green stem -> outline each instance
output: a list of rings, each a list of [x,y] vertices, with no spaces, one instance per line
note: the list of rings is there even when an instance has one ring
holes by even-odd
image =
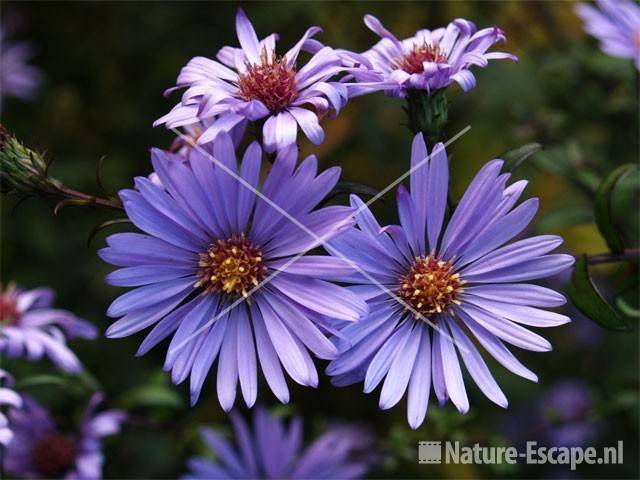
[[[408,116],[409,122],[408,126],[414,134],[423,133],[428,144],[432,145],[442,140],[444,136],[444,131],[448,118],[448,106],[445,89],[440,89],[430,94],[422,90],[409,90],[407,94],[407,104],[405,108]]]

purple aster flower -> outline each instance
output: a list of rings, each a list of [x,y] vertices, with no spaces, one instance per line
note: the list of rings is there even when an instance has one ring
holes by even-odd
[[[252,25],[240,8],[236,18],[236,30],[241,48],[225,47],[218,52],[217,61],[203,57],[194,57],[181,71],[175,88],[187,88],[180,103],[169,113],[155,121],[154,126],[165,124],[170,128],[191,124],[199,120],[209,120],[211,125],[197,138],[200,145],[212,141],[222,131],[243,130],[248,120],[264,122],[262,129],[263,145],[268,153],[296,143],[298,125],[307,137],[315,144],[320,144],[325,137],[318,120],[333,108],[336,115],[347,102],[347,88],[341,83],[328,81],[335,75],[344,71],[341,59],[335,51],[328,47],[321,47],[310,39],[321,30],[317,27],[310,27],[297,44],[281,57],[276,54],[275,46],[278,36],[273,34],[259,41]],[[307,64],[298,69],[296,65],[299,53],[303,50],[315,52]],[[306,106],[312,107],[315,111],[309,110]]]
[[[3,98],[10,96],[25,100],[31,99],[34,95],[41,78],[40,71],[27,63],[34,53],[31,45],[25,42],[15,42],[11,41],[6,38],[6,28],[0,25],[0,109],[1,107]]]
[[[538,208],[538,199],[529,199],[514,208],[526,184],[524,180],[505,187],[510,174],[501,174],[502,160],[493,160],[484,166],[472,182],[445,227],[447,208],[448,162],[443,144],[437,144],[429,157],[421,134],[414,138],[412,153],[411,193],[401,186],[398,191],[398,206],[401,226],[389,226],[382,229],[366,206],[356,196],[352,197],[352,206],[358,207],[357,227],[330,241],[329,251],[350,258],[379,283],[352,275],[353,289],[369,301],[370,315],[342,329],[343,339],[337,341],[342,354],[327,369],[337,385],[348,385],[363,380],[365,392],[370,393],[384,379],[380,399],[382,410],[395,406],[408,389],[408,421],[416,429],[425,419],[431,387],[442,405],[448,398],[464,414],[469,406],[456,349],[473,379],[486,396],[505,408],[508,403],[471,338],[475,338],[497,361],[517,375],[536,381],[537,377],[517,360],[503,342],[534,351],[551,351],[550,342],[523,326],[549,327],[568,323],[570,318],[539,308],[564,305],[564,297],[552,290],[525,282],[555,274],[573,264],[573,256],[548,253],[562,243],[561,237],[546,235],[527,238],[505,245],[525,229]]]
[[[215,478],[238,479],[310,479],[352,479],[361,478],[367,471],[370,462],[361,454],[364,449],[371,446],[371,441],[366,432],[356,428],[344,426],[331,428],[305,450],[301,452],[303,437],[301,418],[294,418],[288,426],[281,420],[268,414],[264,408],[256,408],[253,418],[253,433],[241,416],[234,412],[230,415],[233,426],[237,447],[232,446],[223,436],[208,428],[202,429],[201,436],[206,445],[217,458],[216,462],[203,457],[193,457],[187,462],[191,472],[183,479],[210,479]]]
[[[576,5],[575,12],[583,20],[585,31],[599,40],[602,51],[611,56],[621,58],[626,58],[634,60],[636,68],[640,70],[640,6],[635,2],[628,0],[596,0],[597,8],[591,5],[583,4]]]
[[[408,90],[424,90],[429,92],[445,88],[456,81],[466,92],[475,86],[476,79],[469,69],[473,66],[486,67],[491,59],[509,59],[517,61],[517,57],[509,53],[499,52],[486,53],[489,48],[499,41],[507,40],[504,34],[498,27],[486,28],[478,31],[472,22],[462,19],[456,19],[445,28],[439,28],[432,31],[425,29],[418,31],[414,36],[400,41],[383,26],[377,18],[371,15],[365,15],[364,20],[367,27],[382,38],[377,44],[363,54],[341,51],[341,55],[347,65],[360,67],[352,71],[354,78],[360,83],[349,85],[349,97],[383,90],[388,96],[405,97]]]
[[[4,408],[21,408],[22,404],[22,399],[20,395],[10,388],[14,385],[13,377],[9,373],[2,369],[0,369],[0,446],[6,447],[12,440],[14,435],[4,412]]]
[[[197,148],[191,154],[189,164],[169,160],[164,152],[153,149],[151,162],[165,190],[142,177],[135,179],[136,190],[125,190],[120,193],[126,212],[133,223],[146,233],[119,233],[107,238],[108,247],[99,252],[105,261],[122,268],[108,275],[107,282],[115,286],[137,287],[115,300],[108,309],[109,317],[122,317],[108,329],[107,336],[114,338],[127,336],[156,324],[139,349],[139,356],[173,333],[165,365],[175,383],[181,383],[190,373],[192,403],[196,402],[208,371],[217,357],[217,390],[220,403],[227,412],[233,407],[238,380],[247,406],[254,405],[257,393],[257,367],[259,363],[272,391],[283,402],[290,400],[281,365],[298,384],[316,386],[319,379],[308,349],[320,358],[331,359],[338,353],[324,334],[331,331],[332,318],[353,322],[368,311],[366,303],[350,291],[329,282],[354,270],[334,257],[315,255],[292,259],[353,225],[353,207],[331,206],[313,210],[337,183],[341,169],[333,167],[317,176],[317,159],[311,155],[297,167],[297,150],[295,146],[280,151],[264,183],[259,187],[262,152],[256,141],[248,147],[239,167],[230,137],[222,132],[213,144],[214,158]]]
[[[9,423],[14,432],[15,438],[4,451],[3,462],[4,471],[12,475],[28,478],[62,478],[70,480],[89,480],[101,478],[104,459],[101,444],[102,437],[117,434],[126,418],[125,412],[113,409],[97,413],[96,409],[103,399],[102,393],[95,393],[91,399],[85,412],[79,429],[71,432],[60,429],[51,414],[28,395],[23,395],[23,406],[20,410],[12,409],[9,413]]]
[[[34,361],[46,356],[50,358],[58,368],[68,372],[75,373],[82,371],[81,363],[67,345],[65,340],[74,338],[93,339],[97,337],[97,329],[90,323],[77,317],[72,312],[52,308],[55,293],[50,288],[39,288],[32,290],[23,290],[10,283],[6,290],[0,290],[0,353],[12,358],[25,356],[29,360]]]

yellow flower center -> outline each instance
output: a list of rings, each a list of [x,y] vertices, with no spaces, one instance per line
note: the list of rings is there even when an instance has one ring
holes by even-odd
[[[408,273],[400,279],[399,296],[414,309],[422,315],[426,316],[446,311],[450,304],[459,304],[455,297],[464,291],[462,287],[465,282],[461,280],[459,274],[455,273],[451,262],[439,260],[433,256],[417,256]]]
[[[198,288],[203,287],[207,293],[223,292],[230,295],[248,297],[248,290],[258,285],[261,280],[266,276],[267,268],[263,263],[261,250],[255,246],[243,235],[233,236],[226,240],[219,240],[210,246],[207,252],[201,253],[199,259],[199,279],[194,286]]]

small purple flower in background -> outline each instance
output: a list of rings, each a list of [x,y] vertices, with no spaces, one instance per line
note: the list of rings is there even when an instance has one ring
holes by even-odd
[[[9,373],[2,369],[0,369],[0,446],[6,447],[12,440],[14,436],[3,409],[7,407],[16,409],[22,407],[22,399],[20,395],[11,389],[14,383],[13,378]]]
[[[303,431],[301,418],[294,418],[288,426],[281,420],[271,415],[263,408],[256,408],[253,417],[253,433],[241,416],[233,411],[230,416],[233,426],[237,447],[232,446],[223,436],[208,428],[203,428],[201,432],[202,439],[217,458],[217,462],[201,457],[192,457],[188,462],[190,473],[182,478],[186,480],[221,478],[236,479],[352,479],[363,478],[370,466],[369,456],[372,442],[368,432],[352,427],[343,426],[331,428],[302,452]]]
[[[82,366],[78,359],[66,344],[66,340],[75,338],[92,339],[97,338],[97,329],[90,323],[77,317],[69,311],[51,308],[55,294],[50,288],[39,288],[32,290],[23,290],[10,283],[6,290],[0,290],[0,353],[10,358],[25,357],[31,361],[38,360],[44,356],[49,357],[57,367],[67,372],[76,373],[82,371]]]
[[[589,386],[580,380],[564,380],[554,385],[545,395],[540,403],[540,424],[544,430],[544,441],[548,446],[569,447],[584,446],[589,444],[595,440],[597,433],[597,426],[592,416],[593,401],[592,392]]]
[[[583,20],[585,31],[599,40],[602,51],[607,54],[614,57],[632,59],[635,63],[636,68],[640,70],[640,6],[635,2],[628,0],[596,0],[597,7],[585,4],[577,4],[574,11]]]
[[[15,97],[24,100],[29,100],[34,96],[41,79],[41,74],[39,70],[26,62],[33,56],[33,49],[27,42],[13,42],[6,38],[7,31],[5,26],[0,25],[0,111],[2,107],[2,101],[4,97]]]
[[[10,426],[13,430],[15,438],[4,451],[3,460],[3,470],[11,475],[27,478],[62,478],[72,480],[91,480],[101,478],[104,459],[100,440],[106,436],[117,434],[126,418],[125,412],[113,409],[97,413],[96,408],[103,399],[102,393],[95,393],[91,399],[83,416],[80,428],[72,432],[61,430],[50,413],[29,396],[23,395],[23,407],[19,409],[12,409],[8,416]]]
[[[328,113],[331,107],[336,115],[347,102],[346,86],[328,80],[344,71],[341,59],[333,49],[321,46],[310,39],[321,30],[317,27],[309,28],[300,41],[282,57],[276,56],[275,47],[278,36],[273,34],[260,41],[244,12],[240,8],[236,18],[236,29],[241,48],[225,47],[216,54],[219,62],[203,57],[194,57],[181,71],[175,88],[187,88],[180,103],[169,113],[155,121],[154,126],[165,124],[170,128],[192,124],[198,121],[210,121],[210,125],[197,139],[202,145],[215,139],[220,132],[238,129],[244,131],[247,121],[265,121],[262,129],[263,147],[270,153],[296,143],[298,125],[311,142],[319,145],[325,138],[318,119]],[[304,67],[298,68],[296,62],[301,50],[313,51],[314,55]],[[311,106],[315,111],[310,110],[304,106]]]
[[[349,85],[349,97],[383,90],[388,96],[405,97],[408,90],[423,90],[429,92],[444,88],[455,82],[466,92],[475,86],[476,80],[469,68],[473,66],[486,67],[491,59],[509,59],[517,61],[517,57],[509,53],[499,52],[485,52],[497,42],[506,40],[504,33],[497,27],[486,28],[478,31],[472,22],[462,19],[456,19],[445,28],[441,28],[431,31],[426,29],[418,31],[415,36],[400,41],[383,26],[377,18],[371,15],[366,15],[364,21],[367,27],[382,38],[377,44],[363,54],[341,51],[344,60],[347,65],[360,67],[350,71],[359,83]]]
[[[217,390],[220,403],[227,412],[234,404],[238,380],[247,406],[253,406],[257,395],[257,368],[259,363],[271,389],[279,400],[288,403],[289,393],[281,366],[299,384],[317,387],[318,377],[308,349],[320,358],[331,359],[337,355],[336,347],[324,336],[331,331],[332,318],[353,322],[368,312],[366,303],[348,290],[330,283],[333,279],[353,273],[353,269],[340,260],[329,256],[305,256],[290,264],[291,258],[319,245],[316,237],[328,239],[353,226],[353,208],[338,205],[313,210],[337,183],[341,169],[335,167],[317,175],[317,159],[311,155],[297,167],[297,150],[295,146],[280,151],[263,185],[259,187],[262,152],[256,141],[248,147],[239,168],[231,138],[223,132],[213,144],[215,162],[198,148],[191,153],[189,165],[171,160],[160,150],[152,151],[152,163],[165,190],[142,177],[135,179],[137,190],[120,191],[126,212],[133,223],[146,233],[119,233],[107,238],[108,247],[99,252],[104,261],[122,267],[107,276],[107,282],[115,286],[136,287],[113,302],[106,313],[113,318],[121,317],[106,331],[110,338],[124,337],[156,324],[137,352],[140,356],[173,333],[165,364],[175,383],[183,382],[191,373],[191,399],[195,405],[204,381],[214,361],[218,358]],[[272,204],[256,196],[253,188],[257,188]],[[250,291],[264,281],[265,285],[250,296]],[[265,281],[283,268],[287,271]]]
[[[560,237],[548,235],[535,236],[504,245],[522,232],[532,219],[538,207],[538,199],[529,199],[514,208],[527,182],[519,181],[507,187],[508,174],[500,174],[503,163],[500,159],[488,162],[475,177],[444,228],[449,179],[447,158],[443,144],[437,144],[429,157],[422,135],[414,137],[411,161],[412,165],[410,194],[403,186],[398,189],[398,207],[401,226],[394,225],[382,228],[358,197],[352,196],[352,206],[360,208],[355,220],[359,226],[330,241],[328,252],[346,256],[394,294],[394,298],[364,277],[352,276],[343,280],[358,284],[352,288],[368,301],[371,313],[357,323],[343,327],[338,344],[342,354],[327,369],[335,385],[348,385],[363,380],[366,394],[373,391],[386,376],[380,396],[380,408],[387,409],[398,403],[408,389],[408,421],[416,429],[425,419],[431,387],[442,406],[449,397],[460,412],[465,413],[469,407],[456,347],[473,380],[487,397],[502,407],[507,407],[507,400],[470,337],[475,339],[500,363],[515,374],[537,382],[537,376],[518,361],[503,342],[531,351],[549,351],[552,347],[547,340],[522,326],[550,327],[570,322],[568,317],[541,309],[565,304],[565,298],[554,290],[523,282],[551,276],[570,266],[574,260],[570,255],[548,253],[563,243]]]

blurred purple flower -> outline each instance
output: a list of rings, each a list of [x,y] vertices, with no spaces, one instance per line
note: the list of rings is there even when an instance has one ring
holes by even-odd
[[[210,126],[197,138],[200,145],[212,141],[221,132],[244,131],[247,121],[264,121],[262,128],[263,145],[267,152],[273,152],[295,143],[299,126],[307,137],[315,144],[320,144],[324,139],[324,132],[319,123],[319,118],[326,114],[331,107],[336,115],[347,102],[346,87],[341,83],[327,81],[344,70],[341,59],[333,49],[321,46],[310,39],[321,30],[317,27],[309,28],[298,43],[282,57],[276,56],[275,47],[278,37],[275,33],[259,41],[252,25],[240,8],[236,18],[236,30],[241,48],[225,47],[216,54],[219,62],[203,57],[194,57],[181,71],[177,80],[177,86],[167,91],[187,87],[181,101],[167,114],[154,122],[154,126],[165,124],[170,128],[192,124],[198,121],[210,121]],[[314,51],[313,56],[306,65],[298,70],[296,66],[296,61],[301,50]],[[315,112],[302,107],[306,105],[313,107]]]
[[[562,446],[566,447],[583,446],[595,440],[597,430],[596,425],[591,416],[593,405],[592,393],[590,387],[582,381],[576,380],[564,380],[554,385],[545,395],[540,403],[540,420],[545,432],[545,443],[550,446]]]
[[[587,4],[579,4],[575,6],[575,12],[583,20],[585,31],[599,40],[602,51],[607,54],[614,57],[632,59],[635,63],[636,68],[640,70],[640,6],[635,2],[628,0],[596,0],[597,8]]]
[[[172,370],[172,380],[179,384],[191,373],[191,403],[197,402],[206,375],[218,356],[217,389],[220,403],[227,412],[234,404],[238,379],[247,406],[253,405],[257,395],[257,350],[259,363],[270,387],[280,401],[288,402],[289,394],[280,363],[292,378],[301,385],[316,386],[319,379],[308,349],[321,358],[333,359],[338,351],[324,334],[331,329],[331,317],[352,322],[367,312],[366,303],[348,290],[330,283],[334,278],[354,271],[340,260],[327,256],[305,256],[288,266],[291,258],[320,244],[309,232],[328,239],[353,226],[353,208],[333,205],[312,211],[337,183],[341,169],[334,167],[317,176],[317,159],[311,155],[297,167],[297,150],[295,146],[280,151],[263,185],[259,187],[262,152],[257,142],[249,145],[239,168],[231,138],[223,132],[212,145],[216,163],[198,149],[190,154],[190,169],[181,162],[170,161],[163,151],[155,150],[151,154],[154,168],[166,191],[142,177],[136,178],[136,190],[120,191],[126,212],[134,224],[146,233],[119,233],[107,238],[108,247],[98,252],[105,261],[123,268],[113,272],[105,279],[112,285],[137,288],[115,299],[106,314],[119,319],[106,331],[110,338],[124,337],[156,324],[137,352],[141,355],[175,332],[166,358],[165,369]],[[262,198],[257,198],[252,188],[259,188],[262,195],[285,211],[300,224],[294,223]],[[279,274],[248,298],[251,290],[276,272],[286,268],[286,273]],[[244,298],[248,300],[230,308],[232,304]]]
[[[475,86],[476,80],[469,68],[473,66],[486,67],[491,59],[509,59],[517,61],[517,56],[508,53],[497,52],[486,53],[489,48],[499,41],[507,40],[504,34],[498,27],[486,28],[478,31],[472,22],[462,19],[456,19],[445,28],[441,28],[431,31],[426,29],[418,31],[415,36],[400,41],[373,15],[365,15],[364,20],[367,27],[382,38],[376,45],[362,54],[340,51],[346,65],[359,67],[351,71],[358,83],[349,85],[349,97],[356,96],[382,90],[389,96],[404,97],[409,89],[424,90],[429,92],[446,87],[455,82],[466,92]]]
[[[0,353],[12,358],[25,356],[32,361],[38,360],[44,356],[49,357],[57,367],[67,372],[76,373],[82,371],[81,363],[67,345],[65,340],[74,338],[93,339],[97,337],[97,329],[90,323],[77,317],[69,311],[51,308],[55,294],[50,288],[39,288],[32,290],[23,290],[10,284],[5,291],[0,291]]]
[[[104,459],[101,446],[101,438],[118,433],[121,425],[126,419],[125,412],[114,409],[96,413],[96,408],[103,399],[102,393],[96,393],[92,397],[84,414],[79,430],[74,432],[66,432],[59,429],[50,413],[29,396],[24,394],[22,410],[12,409],[9,413],[9,424],[14,432],[15,438],[4,451],[3,462],[4,471],[12,475],[27,478],[62,478],[70,480],[89,480],[101,478]]]
[[[20,395],[10,388],[14,385],[13,377],[9,373],[2,369],[0,369],[0,446],[6,447],[12,440],[14,436],[4,411],[5,407],[16,408],[14,409],[21,408],[22,404],[22,399]]]
[[[362,275],[342,279],[358,285],[351,287],[369,302],[370,315],[342,329],[343,338],[337,341],[342,354],[327,369],[336,385],[348,385],[364,380],[364,391],[369,394],[385,378],[380,397],[380,408],[387,409],[398,403],[408,388],[408,420],[412,428],[417,428],[425,418],[431,386],[442,406],[449,397],[461,413],[466,413],[469,405],[455,346],[472,378],[485,395],[500,406],[507,407],[507,401],[470,337],[469,332],[501,365],[518,375],[536,382],[538,377],[516,359],[503,342],[534,351],[549,351],[552,347],[548,341],[522,326],[551,327],[570,322],[568,317],[539,308],[565,304],[565,297],[552,290],[524,282],[556,274],[573,263],[573,256],[548,253],[563,243],[561,237],[546,235],[531,237],[502,246],[523,231],[537,212],[538,199],[529,199],[513,209],[527,183],[521,180],[505,188],[509,174],[500,174],[503,163],[500,159],[488,162],[475,177],[443,230],[447,206],[448,162],[443,144],[437,144],[429,156],[421,134],[414,138],[412,153],[411,193],[401,186],[398,191],[400,226],[392,225],[382,229],[371,213],[356,196],[351,197],[352,206],[360,209],[356,216],[357,227],[331,241],[327,250],[347,257],[396,295],[396,300]],[[438,329],[431,328],[422,318],[428,318]]]
[[[216,458],[217,462],[201,457],[193,457],[187,462],[191,472],[182,478],[189,480],[220,478],[235,479],[354,479],[364,477],[369,467],[370,461],[361,454],[366,448],[370,448],[372,443],[367,431],[345,426],[331,428],[305,450],[301,452],[303,437],[301,418],[293,418],[288,428],[278,417],[270,416],[264,408],[256,408],[253,418],[253,433],[241,416],[234,412],[230,415],[233,426],[237,447],[232,446],[223,436],[208,428],[202,428],[201,437]]]
[[[33,97],[40,82],[41,74],[37,68],[27,64],[28,60],[33,56],[33,50],[30,44],[23,42],[14,42],[6,38],[7,34],[6,27],[0,24],[0,110],[2,105],[2,98],[10,96],[24,100],[28,100]]]

